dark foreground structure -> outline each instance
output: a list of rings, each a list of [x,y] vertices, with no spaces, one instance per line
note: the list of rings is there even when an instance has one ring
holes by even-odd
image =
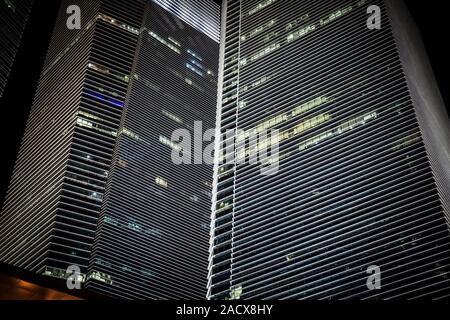
[[[79,279],[84,289],[111,297],[160,299],[183,298],[202,298],[206,297],[211,189],[213,170],[211,166],[175,166],[171,160],[172,150],[183,152],[171,138],[172,131],[181,128],[192,130],[196,119],[212,127],[215,120],[217,90],[219,7],[211,1],[80,0],[76,1],[63,1],[19,154],[0,221],[0,259],[3,263],[52,277],[66,279],[68,266],[78,266],[81,272]],[[68,30],[66,8],[74,4],[81,8],[81,29]]]
[[[280,133],[279,172],[275,175],[265,176],[260,174],[261,165],[220,164],[215,168],[213,232],[211,245],[209,299],[436,299],[450,296],[450,237],[449,233],[450,209],[450,138],[448,117],[417,31],[402,2],[397,0],[354,1],[234,0],[224,2],[222,9],[222,27],[219,124],[219,133],[238,128],[246,132],[278,129]],[[366,22],[369,17],[367,10],[371,4],[381,8],[381,29],[369,29]],[[368,276],[379,268],[381,272],[381,289],[367,286]],[[225,150],[222,144],[219,155]]]

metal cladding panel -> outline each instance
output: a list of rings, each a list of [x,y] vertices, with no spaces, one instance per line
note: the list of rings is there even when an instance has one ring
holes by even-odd
[[[208,36],[216,42],[219,42],[220,27],[220,9],[218,4],[211,0],[152,0],[152,1],[179,18],[192,27]]]
[[[208,299],[343,299],[438,298],[450,295],[449,263],[450,237],[445,220],[444,209],[424,142],[421,127],[405,75],[408,70],[402,63],[385,1],[326,1],[244,0],[226,2],[222,7],[225,24],[223,51],[222,97],[220,115],[220,130],[226,142],[226,130],[236,128],[248,132],[262,128],[278,129],[280,133],[279,166],[278,175],[261,176],[261,165],[226,163],[218,166],[214,182],[213,233],[211,240]],[[378,5],[381,9],[383,27],[379,30],[371,30],[366,27],[368,5]],[[380,267],[382,274],[382,290],[369,290],[367,286],[367,268],[374,265]],[[225,145],[220,145],[219,154],[225,150]]]
[[[114,153],[114,158],[102,209],[89,270],[108,275],[108,282],[89,282],[86,288],[115,298],[140,299],[204,299],[206,294],[209,234],[210,230],[212,167],[205,164],[177,165],[172,162],[171,155],[177,144],[171,142],[172,133],[178,129],[184,129],[193,134],[195,121],[201,121],[204,129],[214,128],[217,93],[217,68],[218,44],[171,13],[150,2],[146,9],[129,92]],[[193,150],[182,150],[193,156]]]
[[[21,1],[13,0],[5,0],[0,2],[0,44],[1,42],[0,51],[0,98],[2,97],[11,69],[13,65],[18,48],[19,48],[21,39],[33,4],[33,0],[25,0]]]

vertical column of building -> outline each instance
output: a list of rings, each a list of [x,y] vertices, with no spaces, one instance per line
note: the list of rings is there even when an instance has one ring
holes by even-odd
[[[33,1],[29,0],[18,1],[14,0],[4,0],[0,2],[0,42],[1,44],[0,49],[0,100],[3,94],[11,68],[12,68],[17,51],[19,47],[22,36],[32,7]]]
[[[84,1],[79,4],[84,13],[81,30],[68,30],[66,24],[66,10],[69,1],[62,3],[47,57],[47,61],[41,76],[12,177],[0,221],[0,258],[2,262],[34,271],[42,272],[47,262],[50,244],[53,238],[54,221],[61,194],[70,146],[83,83],[88,62],[88,51],[93,35],[92,29],[86,30],[89,22],[97,13],[98,3],[94,1]]]
[[[211,200],[212,166],[202,162],[203,147],[207,144],[202,140],[203,130],[214,128],[217,94],[218,33],[219,7],[211,1],[150,1],[145,9],[145,17],[142,26],[135,64],[130,79],[130,86],[114,152],[114,157],[104,198],[97,232],[90,262],[87,289],[115,298],[160,299],[204,299],[206,295],[209,225]],[[181,130],[192,143],[199,143],[200,148],[192,146],[186,141],[176,141],[172,136],[176,130]],[[173,159],[174,154],[188,160],[182,164],[177,164]]]
[[[78,1],[82,20],[81,29],[68,30],[66,22],[68,15],[66,11],[71,1],[63,1],[22,144],[1,219],[1,260],[6,263],[54,277],[67,278],[66,269],[69,265],[78,265],[84,273],[88,262],[109,170],[127,91],[143,14],[145,1],[135,1],[129,5],[120,1]]]
[[[88,54],[88,62],[83,66],[87,71],[82,85],[78,108],[75,118],[75,126],[68,156],[64,182],[57,214],[54,220],[54,239],[51,244],[49,256],[50,264],[46,269],[46,274],[56,275],[63,274],[68,265],[78,265],[85,274],[91,253],[91,247],[97,227],[97,221],[102,205],[115,145],[128,89],[146,1],[134,1],[128,5],[122,1],[106,0],[100,2],[97,15],[87,29],[92,29],[93,35]]]
[[[235,139],[235,134],[239,104],[239,76],[240,40],[241,1],[224,1],[222,8],[222,24],[223,28],[222,33],[221,55],[222,63],[221,68],[220,107],[218,123],[219,128],[217,135],[219,140],[218,160],[215,170],[213,213],[212,225],[213,229],[211,241],[208,292],[208,298],[215,299],[230,298],[231,268],[233,233],[234,198],[235,180],[235,161],[234,157]]]

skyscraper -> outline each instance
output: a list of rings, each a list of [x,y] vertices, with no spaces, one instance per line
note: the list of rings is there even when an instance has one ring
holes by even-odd
[[[0,47],[0,99],[2,96],[18,49],[32,7],[33,1],[29,0],[18,1],[12,0],[4,0],[0,2],[0,43],[3,43]]]
[[[212,167],[205,166],[179,167],[171,163],[171,150],[181,151],[171,139],[172,132],[179,128],[192,130],[195,119],[213,125],[216,108],[219,7],[211,1],[137,1],[127,2],[115,0],[77,1],[81,14],[81,29],[69,30],[66,24],[68,17],[66,10],[74,2],[63,0],[60,11],[0,221],[0,260],[5,263],[53,277],[67,278],[67,266],[79,266],[84,289],[118,298],[202,298],[206,295]],[[188,12],[197,12],[195,20]]]
[[[208,299],[385,299],[440,298],[450,295],[450,237],[449,233],[450,211],[449,125],[447,114],[418,34],[401,1],[387,0],[298,1],[284,0],[224,1],[222,8],[222,29],[219,86],[218,132],[221,136],[213,189],[213,230],[211,242]],[[239,156],[232,162],[224,161],[227,138],[237,144],[241,135],[229,138],[226,131],[240,129],[245,139],[250,133],[273,129],[279,130],[278,174],[261,176],[260,170],[265,164],[237,164]],[[370,275],[381,279],[381,287],[372,283]],[[382,19],[380,30],[368,22],[376,22],[378,17]],[[243,149],[242,158],[248,158],[253,150]]]

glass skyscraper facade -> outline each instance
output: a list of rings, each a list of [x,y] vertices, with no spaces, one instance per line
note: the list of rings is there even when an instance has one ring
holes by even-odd
[[[0,3],[0,43],[2,44],[0,47],[0,99],[3,95],[3,93],[7,83],[8,78],[16,56],[29,15],[33,4],[33,0],[2,0]]]
[[[171,151],[179,146],[171,140],[172,131],[181,127],[192,131],[194,119],[213,125],[216,111],[218,38],[219,18],[219,7],[212,1],[184,1],[176,7],[184,13],[202,6],[215,14],[206,15],[201,24],[171,10],[170,1],[79,0],[75,3],[63,0],[56,25],[0,220],[0,261],[13,266],[57,278],[67,279],[66,267],[73,265],[80,266],[80,278],[86,290],[118,298],[202,298],[206,296],[211,186],[213,170],[211,166],[180,167],[172,164]],[[81,30],[68,30],[66,8],[74,4],[81,8]]]
[[[449,132],[448,117],[417,33],[401,1],[360,0],[318,1],[270,0],[225,0],[222,7],[221,54],[219,81],[218,133],[222,138],[219,145],[213,190],[213,228],[211,240],[208,293],[209,299],[386,299],[441,298],[450,295],[450,236],[449,231],[450,203]],[[234,162],[222,161],[228,155],[226,141],[236,143],[253,133],[272,129],[279,130],[278,174],[260,175],[263,164],[237,164],[238,160],[248,158],[253,151],[245,149],[237,154]],[[382,288],[371,291],[367,285],[368,271],[373,265],[381,270]],[[381,29],[368,28],[368,7],[373,5],[380,7]],[[231,138],[225,133],[238,128],[242,133]]]

